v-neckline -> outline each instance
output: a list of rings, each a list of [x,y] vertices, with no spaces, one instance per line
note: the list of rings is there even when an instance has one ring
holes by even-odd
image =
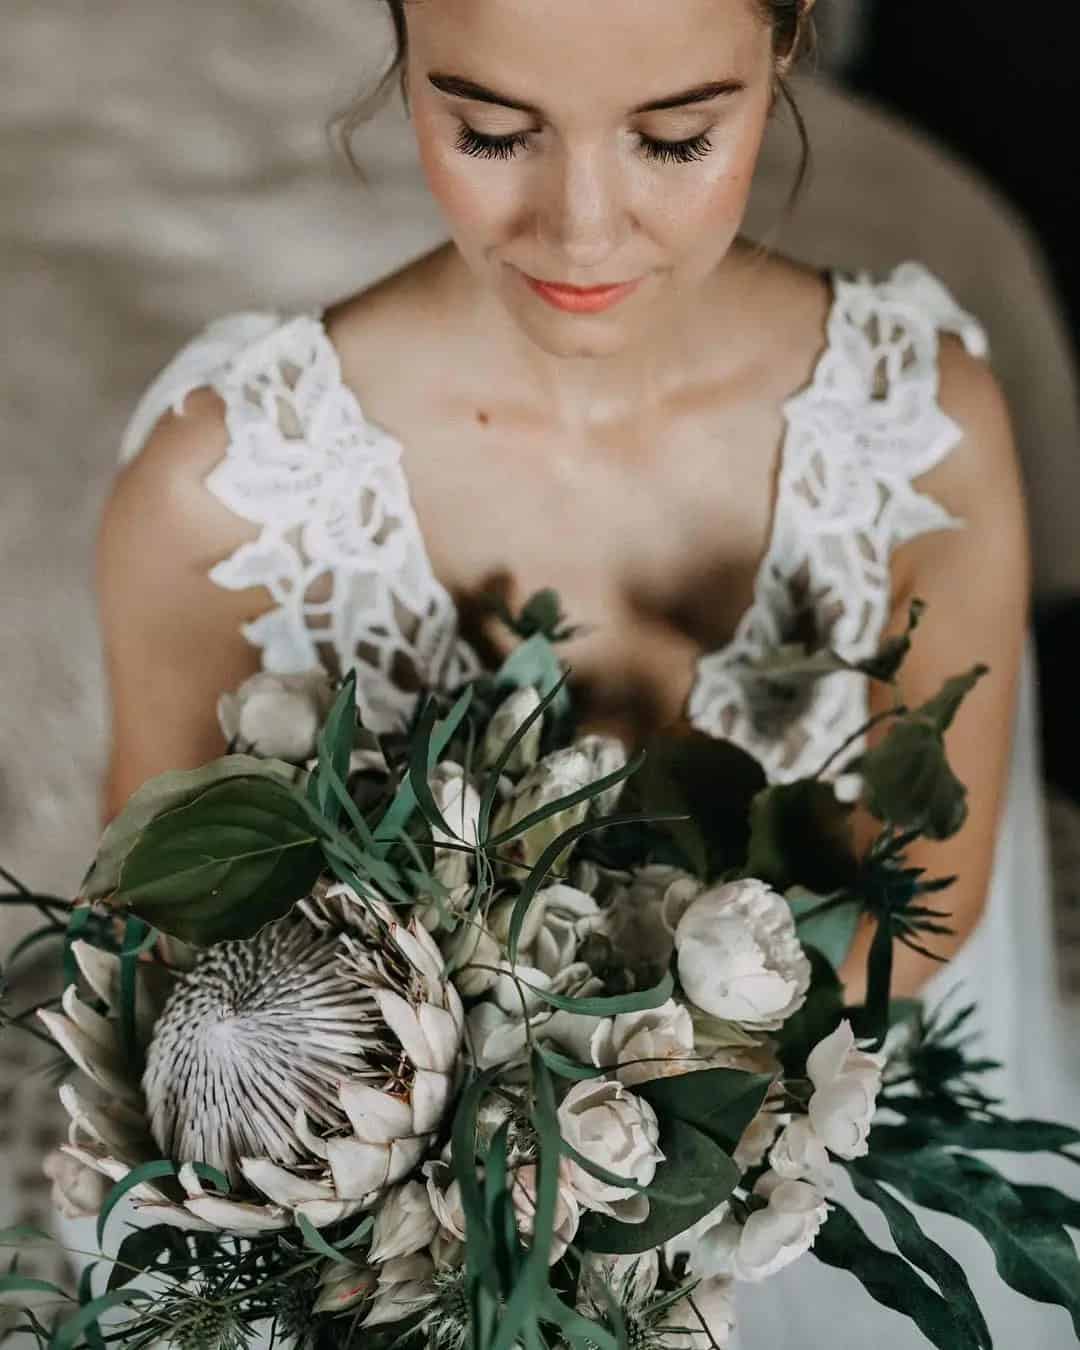
[[[783,427],[774,463],[771,508],[762,552],[755,571],[750,601],[736,624],[730,638],[711,650],[700,653],[694,661],[694,675],[689,692],[681,704],[681,714],[686,718],[703,660],[715,661],[734,651],[742,643],[742,636],[766,601],[766,584],[777,545],[779,521],[787,479],[792,467],[791,445],[796,432],[792,411],[819,385],[834,344],[834,331],[840,303],[841,276],[834,267],[817,270],[829,292],[822,340],[807,379],[780,403]],[[308,311],[307,318],[313,319],[331,360],[331,369],[359,423],[388,445],[394,455],[411,516],[416,539],[433,588],[455,621],[457,642],[465,647],[479,669],[483,664],[474,646],[460,632],[460,612],[451,592],[434,570],[424,532],[415,509],[415,500],[407,465],[407,448],[401,440],[364,411],[359,396],[344,378],[341,356],[326,326],[326,315],[331,305]]]

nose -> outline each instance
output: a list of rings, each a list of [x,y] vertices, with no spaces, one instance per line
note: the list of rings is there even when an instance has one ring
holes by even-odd
[[[537,223],[542,245],[564,258],[568,266],[580,274],[600,268],[606,260],[618,254],[628,219],[628,206],[623,172],[613,155],[596,145],[566,150],[551,157],[551,170],[542,183]]]

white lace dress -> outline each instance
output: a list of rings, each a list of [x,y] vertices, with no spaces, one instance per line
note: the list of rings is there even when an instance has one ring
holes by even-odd
[[[398,725],[413,704],[414,677],[450,684],[479,669],[476,654],[460,634],[453,600],[433,572],[411,503],[401,444],[366,417],[347,386],[318,311],[292,316],[256,312],[224,316],[184,348],[145,393],[123,438],[122,459],[136,456],[158,418],[199,386],[213,387],[226,404],[228,452],[206,479],[207,490],[261,533],[215,566],[210,576],[224,588],[266,586],[277,606],[244,629],[269,671],[300,671],[320,660],[336,670],[356,667],[361,715],[377,731]],[[908,262],[884,281],[834,274],[826,346],[809,385],[784,406],[787,424],[771,541],[757,578],[755,598],[730,644],[702,658],[686,712],[695,727],[742,744],[780,781],[812,771],[867,718],[868,689],[864,678],[840,673],[819,684],[803,706],[782,714],[756,698],[743,672],[748,659],[790,638],[809,612],[819,634],[850,659],[873,651],[890,613],[890,555],[896,546],[930,530],[964,528],[916,484],[957,443],[959,430],[938,405],[938,333],[955,332],[973,355],[986,355],[985,334],[922,266]],[[1008,1113],[1074,1120],[1080,1113],[1067,1085],[1065,1044],[1054,996],[1049,877],[1038,765],[1033,669],[1029,651],[1022,673],[1012,771],[988,903],[982,922],[952,965],[937,974],[925,993],[931,1005],[958,979],[979,1003],[984,1050],[1009,1066],[994,1084]],[[793,1350],[817,1346],[910,1350],[927,1343],[909,1320],[871,1302],[852,1278],[807,1257],[765,1284],[740,1288],[742,1350]],[[989,1246],[959,1222],[920,1210],[924,1226],[964,1261],[1000,1347],[1052,1350],[1074,1343],[1067,1314],[997,1288]],[[843,1183],[838,1196],[878,1243],[894,1250],[878,1214]],[[1018,1180],[1067,1182],[1050,1161],[993,1160]]]

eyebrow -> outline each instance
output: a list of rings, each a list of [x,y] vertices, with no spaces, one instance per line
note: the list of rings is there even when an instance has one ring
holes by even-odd
[[[512,98],[463,77],[439,73],[429,73],[427,78],[436,89],[454,97],[497,105],[540,117],[544,114],[539,107]],[[747,85],[736,78],[706,84],[644,104],[632,109],[633,114],[661,111],[706,102],[723,95],[728,95],[743,90]]]

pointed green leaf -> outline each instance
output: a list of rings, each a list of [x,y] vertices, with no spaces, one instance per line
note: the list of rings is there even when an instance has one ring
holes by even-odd
[[[657,1078],[635,1085],[634,1092],[650,1103],[661,1120],[679,1118],[704,1133],[728,1153],[734,1153],[745,1130],[761,1109],[773,1080],[771,1076],[723,1068],[697,1070],[675,1076]]]
[[[155,1296],[146,1291],[127,1290],[107,1293],[82,1306],[79,1311],[59,1326],[50,1340],[49,1350],[74,1350],[89,1327],[96,1325],[101,1315],[114,1307],[128,1305],[137,1301],[152,1300]]]
[[[559,995],[521,981],[538,999],[554,1008],[574,1014],[597,1017],[609,1017],[625,1013],[651,1010],[660,1007],[670,999],[674,991],[674,982],[670,972],[652,989],[616,996],[576,997]]]

